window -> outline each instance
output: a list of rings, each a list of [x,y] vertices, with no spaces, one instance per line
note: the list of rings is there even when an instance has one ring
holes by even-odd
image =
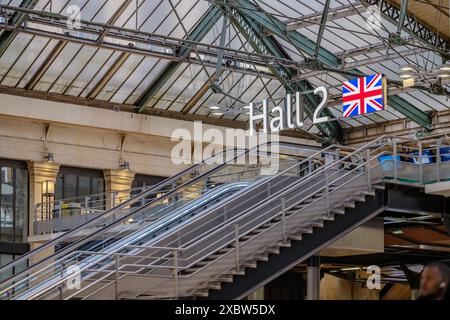
[[[132,183],[132,187],[133,189],[140,188],[142,187],[155,185],[165,180],[166,179],[165,177],[155,176],[144,175],[140,174],[136,174],[134,179]]]
[[[0,193],[0,241],[5,242],[17,242],[19,243],[26,242],[28,233],[28,218],[28,170],[25,162],[16,161],[10,160],[0,159],[1,176]]]
[[[100,203],[104,203],[104,195],[97,195],[104,193],[104,179],[102,170],[97,170],[67,167],[61,167],[56,182],[56,190],[55,199],[60,200],[64,199],[73,202],[84,202],[86,196],[91,196],[89,202],[91,207],[98,207]]]

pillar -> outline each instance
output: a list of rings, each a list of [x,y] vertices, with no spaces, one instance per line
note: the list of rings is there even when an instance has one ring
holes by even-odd
[[[307,300],[319,300],[320,290],[320,260],[319,256],[313,256],[307,260]]]
[[[47,181],[51,181],[56,184],[56,179],[58,174],[60,165],[58,164],[46,162],[40,162],[28,161],[29,181],[30,186],[29,205],[29,217],[28,221],[29,229],[29,236],[33,236],[34,232],[33,224],[35,215],[35,209],[36,205],[42,202],[42,186],[43,182]]]
[[[106,204],[107,208],[111,208],[113,205],[113,198],[112,193],[116,194],[115,206],[121,202],[128,200],[130,196],[129,190],[131,189],[135,174],[129,170],[117,169],[108,169],[104,170],[105,188],[106,193],[112,195],[106,197]]]

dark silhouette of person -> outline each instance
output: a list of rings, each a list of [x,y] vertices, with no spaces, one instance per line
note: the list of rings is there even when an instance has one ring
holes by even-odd
[[[450,292],[449,288],[450,278],[450,268],[446,265],[440,262],[433,262],[425,266],[421,273],[420,286],[420,295],[418,300],[443,300],[450,301]]]

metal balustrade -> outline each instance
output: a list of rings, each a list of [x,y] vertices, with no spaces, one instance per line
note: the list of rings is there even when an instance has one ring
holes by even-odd
[[[275,174],[262,178],[256,175],[252,184],[224,201],[211,205],[199,214],[180,222],[175,227],[155,233],[156,223],[145,223],[145,212],[141,210],[129,211],[114,223],[99,229],[78,245],[71,244],[70,250],[60,251],[19,274],[0,284],[0,296],[12,299],[63,299],[176,298],[208,295],[208,290],[220,289],[221,283],[232,281],[234,275],[245,273],[246,268],[255,268],[259,260],[269,259],[268,253],[276,254],[281,246],[288,246],[291,240],[301,241],[303,234],[314,232],[314,227],[324,227],[324,221],[333,220],[334,214],[345,214],[345,208],[355,206],[355,203],[373,195],[375,188],[384,182],[421,185],[450,179],[450,162],[446,159],[448,143],[446,138],[415,140],[384,136],[356,150],[339,146],[331,146],[301,161],[286,164]],[[222,173],[213,170],[200,179],[196,178],[146,205],[146,210],[154,208],[163,201],[173,198],[182,199],[189,187],[208,181],[206,177]],[[336,156],[334,160],[326,164],[320,160],[322,153],[330,153]],[[72,288],[66,284],[78,277],[81,283],[80,289]],[[131,228],[125,223],[130,217],[140,222],[137,228]],[[75,275],[66,271],[72,267],[78,268]],[[164,220],[158,220],[160,228],[166,226]],[[187,202],[183,209],[189,208]]]

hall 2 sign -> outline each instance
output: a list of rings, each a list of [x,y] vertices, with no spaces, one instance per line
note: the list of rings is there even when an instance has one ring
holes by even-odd
[[[292,129],[304,127],[304,104],[301,93],[297,92],[295,96],[295,117],[293,113],[292,94],[287,94],[285,101],[285,108],[280,106],[276,106],[269,111],[267,99],[263,100],[262,107],[262,114],[255,114],[255,107],[253,102],[247,107],[249,110],[249,115],[250,135],[253,136],[256,131],[255,129],[256,121],[261,120],[263,121],[263,133],[275,133],[287,129]],[[315,111],[312,119],[313,124],[317,124],[330,121],[330,117],[320,117],[321,112],[326,106],[328,99],[328,90],[324,87],[318,87],[313,91],[316,95],[321,94],[322,99]],[[272,115],[272,119],[270,119],[270,115]]]

